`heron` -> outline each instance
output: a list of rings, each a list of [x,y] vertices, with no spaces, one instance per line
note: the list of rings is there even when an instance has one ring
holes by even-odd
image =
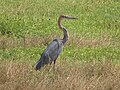
[[[54,67],[56,62],[56,61],[62,50],[64,45],[68,39],[69,35],[68,37],[68,32],[66,28],[65,27],[61,25],[61,20],[66,19],[77,19],[77,18],[70,16],[64,15],[60,15],[58,19],[58,22],[57,22],[59,29],[63,31],[64,35],[62,39],[54,39],[43,52],[41,55],[40,59],[38,60],[35,66],[36,71],[37,70],[40,70],[42,66],[43,67],[45,65],[50,64],[51,65],[53,61],[54,63]]]

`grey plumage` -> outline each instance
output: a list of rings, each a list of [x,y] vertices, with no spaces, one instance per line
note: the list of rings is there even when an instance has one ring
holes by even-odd
[[[48,46],[44,51],[41,56],[41,57],[38,62],[37,62],[35,67],[36,69],[37,70],[38,70],[45,65],[50,63],[51,64],[54,60],[54,66],[56,62],[56,60],[60,54],[64,45],[68,39],[68,33],[66,28],[61,25],[61,21],[63,18],[72,19],[76,19],[76,18],[69,16],[67,16],[61,15],[58,20],[58,24],[59,28],[63,31],[64,35],[63,39],[54,39]]]
[[[42,67],[46,64],[51,63],[54,61],[54,64],[56,60],[60,53],[61,53],[63,45],[62,44],[64,43],[59,42],[59,40],[58,39],[54,39],[50,44],[45,50],[42,54],[40,59],[39,60],[36,65],[36,70],[40,69]]]

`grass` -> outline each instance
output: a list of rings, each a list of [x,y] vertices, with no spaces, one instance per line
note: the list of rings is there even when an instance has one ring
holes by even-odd
[[[116,0],[55,0],[46,0],[48,1],[42,0],[11,0],[7,1],[0,0],[0,61],[0,90],[61,90],[120,90],[120,79],[119,81],[120,73],[120,22],[120,1]],[[47,46],[54,38],[63,37],[62,32],[58,29],[57,24],[57,20],[60,14],[70,15],[78,18],[78,20],[65,20],[62,22],[65,27],[68,28],[69,34],[69,39],[64,48],[63,51],[57,61],[55,72],[50,65],[46,66],[37,72],[33,69],[36,62],[40,57],[41,54]]]
[[[67,89],[74,90],[78,89],[83,90],[119,90],[120,88],[120,81],[119,83],[120,77],[119,79],[120,73],[120,67],[116,65],[114,65],[110,62],[109,61],[102,63],[87,63],[80,66],[70,66],[69,63],[62,61],[60,64],[59,61],[58,61],[56,70],[54,71],[51,66],[47,66],[46,68],[42,68],[41,71],[36,72],[30,65],[26,64],[15,64],[11,61],[12,62],[7,62],[3,63],[0,67],[1,75],[0,79],[1,87],[0,85],[1,90],[40,90],[38,89],[45,90],[52,90],[50,89],[57,90]],[[8,67],[5,66],[7,65]]]

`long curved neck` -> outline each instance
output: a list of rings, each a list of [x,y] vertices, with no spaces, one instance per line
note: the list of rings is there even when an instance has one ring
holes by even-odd
[[[64,35],[63,39],[62,40],[63,44],[65,44],[68,39],[68,33],[66,28],[61,25],[61,21],[63,18],[61,15],[58,20],[58,24],[59,28],[63,31]]]

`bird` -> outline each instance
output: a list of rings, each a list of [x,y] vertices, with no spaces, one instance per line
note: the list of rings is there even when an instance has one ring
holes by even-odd
[[[43,52],[41,55],[40,59],[39,59],[35,65],[35,69],[38,70],[40,70],[42,66],[43,67],[45,65],[50,64],[51,65],[53,61],[54,63],[54,67],[56,62],[56,61],[62,50],[64,46],[64,45],[68,39],[69,35],[68,37],[68,32],[66,28],[65,27],[61,25],[61,21],[64,19],[78,19],[76,18],[71,16],[65,15],[60,15],[58,19],[58,22],[57,23],[60,30],[62,30],[64,35],[62,39],[54,39]]]

